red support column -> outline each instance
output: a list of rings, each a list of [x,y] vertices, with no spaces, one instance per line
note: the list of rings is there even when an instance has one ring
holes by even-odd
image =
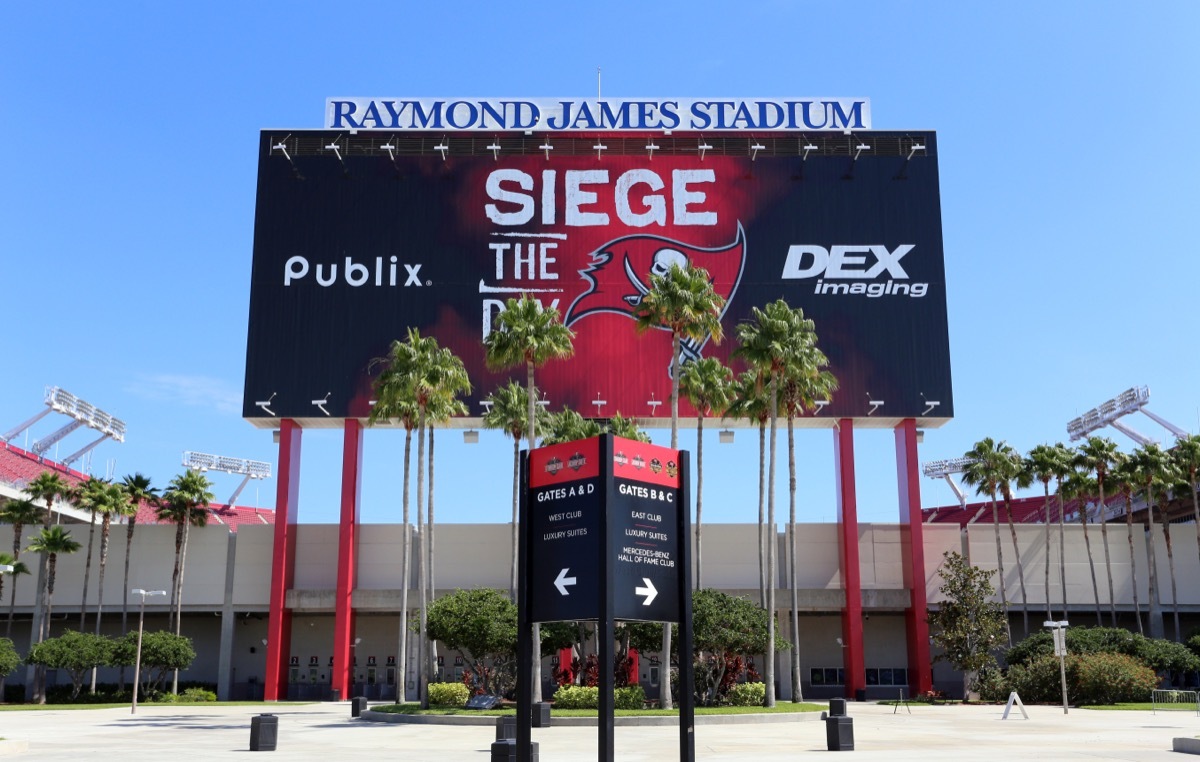
[[[845,594],[845,606],[842,612],[842,640],[846,698],[854,698],[857,691],[866,689],[860,564],[859,557],[859,537],[857,519],[853,433],[853,419],[840,419],[834,431],[835,449],[835,467],[837,474],[837,496],[840,570]]]
[[[902,535],[904,585],[910,592],[910,606],[905,613],[909,688],[914,696],[932,690],[931,656],[927,616],[927,599],[918,461],[916,421],[910,418],[902,421],[895,429],[897,461],[897,479],[899,491],[899,519]]]
[[[280,430],[274,536],[267,633],[267,651],[264,684],[264,701],[276,701],[287,696],[288,661],[291,650],[291,613],[286,606],[286,594],[293,584],[295,560],[295,534],[297,522],[302,430],[294,420],[282,419]]]
[[[353,686],[353,648],[355,627],[352,597],[356,581],[357,530],[361,485],[361,466],[363,443],[363,428],[360,421],[348,418],[345,422],[342,469],[341,500],[336,581],[333,665],[331,677],[331,691],[342,699],[348,699]]]

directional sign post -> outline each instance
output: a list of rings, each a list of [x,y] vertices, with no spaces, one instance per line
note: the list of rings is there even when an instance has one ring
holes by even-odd
[[[694,761],[694,682],[691,666],[692,643],[690,557],[690,497],[687,453],[608,435],[540,448],[523,458],[523,489],[521,496],[518,609],[519,613],[517,759],[531,758],[532,666],[534,655],[531,626],[536,621],[596,621],[599,664],[611,664],[615,654],[615,621],[679,622],[680,626],[680,761]],[[600,690],[598,760],[610,762],[614,759],[614,670],[599,669]]]

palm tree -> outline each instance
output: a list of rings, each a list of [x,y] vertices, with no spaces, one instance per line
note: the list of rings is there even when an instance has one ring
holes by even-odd
[[[789,518],[787,536],[787,573],[791,598],[790,624],[791,642],[791,678],[793,704],[802,702],[800,663],[799,657],[797,553],[796,542],[796,491],[797,487],[794,427],[795,417],[815,409],[817,401],[829,402],[838,385],[837,378],[830,372],[820,368],[828,362],[824,355],[817,352],[811,363],[793,368],[784,383],[782,398],[786,414],[788,435],[789,491]]]
[[[1136,558],[1133,528],[1133,494],[1139,483],[1138,476],[1133,461],[1129,456],[1118,453],[1118,457],[1108,473],[1109,481],[1125,498],[1125,512],[1128,544],[1130,559],[1132,597],[1135,616],[1140,634],[1145,635],[1141,615],[1139,599],[1139,588],[1136,571]]]
[[[87,553],[80,611],[80,633],[84,630],[85,624],[87,592],[89,587],[96,523],[96,519],[100,506],[105,501],[104,488],[109,485],[107,481],[91,476],[75,491],[75,500],[79,507],[89,511],[89,530],[87,544]]]
[[[1102,625],[1102,616],[1098,585],[1088,529],[1088,509],[1089,499],[1096,495],[1098,491],[1098,484],[1088,473],[1073,469],[1070,474],[1063,479],[1060,490],[1066,498],[1077,500],[1079,520],[1082,525],[1086,551],[1092,583],[1097,621],[1097,626]]]
[[[101,535],[95,630],[96,635],[100,634],[103,606],[104,582],[108,555],[111,523],[113,515],[119,515],[126,504],[125,493],[121,486],[105,482],[104,488],[100,490],[94,511],[101,515]],[[97,671],[94,667],[91,676],[90,692],[94,694]]]
[[[31,542],[26,551],[39,553],[47,558],[47,584],[42,592],[45,615],[43,628],[37,642],[40,642],[49,636],[50,615],[55,583],[57,558],[59,554],[69,554],[77,551],[82,545],[72,539],[70,533],[59,524],[42,530]]]
[[[607,426],[608,432],[617,437],[641,442],[650,443],[651,439],[647,433],[641,429],[636,418],[631,417],[626,418],[618,411],[613,417],[608,420]]]
[[[19,499],[6,502],[0,512],[0,519],[12,525],[13,535],[13,549],[12,556],[15,562],[20,559],[21,541],[24,527],[34,523],[42,515],[42,511],[31,499]],[[15,593],[17,577],[14,572],[10,593],[10,603],[6,628],[6,637],[11,638],[12,628],[15,610]]]
[[[44,471],[27,484],[24,491],[35,501],[42,500],[45,504],[45,511],[43,515],[43,530],[50,528],[55,498],[69,499],[72,493],[72,488],[58,473],[51,471]],[[38,593],[37,598],[38,604],[35,608],[35,620],[32,625],[31,645],[42,641],[44,631],[48,630],[49,614],[43,607],[48,571],[48,561],[46,553],[39,558],[37,580]],[[44,703],[44,685],[45,671],[44,667],[36,667],[32,690],[33,701]]]
[[[1050,482],[1054,479],[1057,468],[1057,448],[1042,444],[1032,448],[1021,465],[1028,479],[1041,482],[1044,488],[1045,571],[1045,580],[1046,616],[1047,620],[1053,619],[1050,590],[1051,545],[1050,534],[1051,517],[1050,506]]]
[[[1003,443],[998,444],[988,436],[975,444],[963,457],[969,460],[961,478],[965,484],[976,487],[977,494],[990,496],[998,566],[998,578],[1001,597],[1001,604],[1005,612],[1005,624],[1009,647],[1012,647],[1012,636],[1007,614],[1008,606],[999,519],[997,504],[997,493],[1000,481],[1008,471],[1000,447],[1008,447]]]
[[[1171,451],[1176,467],[1182,475],[1186,475],[1187,490],[1190,494],[1193,508],[1193,522],[1196,528],[1198,549],[1200,549],[1200,499],[1197,494],[1198,488],[1198,473],[1200,473],[1200,436],[1192,435],[1178,440],[1176,447]]]
[[[187,548],[191,525],[205,527],[209,514],[205,509],[215,497],[210,490],[212,484],[203,473],[189,469],[174,478],[169,484],[158,512],[160,518],[167,518],[174,521],[177,527],[175,546],[176,554],[173,576],[172,599],[175,635],[181,635],[182,596]],[[172,694],[178,694],[178,670],[173,670]]]
[[[1105,492],[1105,478],[1116,458],[1118,452],[1116,443],[1104,437],[1093,436],[1077,448],[1077,462],[1079,467],[1090,473],[1094,473],[1097,477],[1100,524],[1109,595],[1110,616],[1113,627],[1117,627],[1117,619],[1113,579],[1108,540]]]
[[[5,573],[12,577],[12,585],[14,589],[17,578],[21,575],[30,574],[29,570],[25,563],[18,560],[16,555],[7,553],[0,553],[0,565],[12,566],[12,571],[0,574],[0,598],[2,598],[3,585]],[[6,675],[0,675],[0,697],[3,697],[6,684]],[[12,608],[10,604],[10,611],[9,628],[11,631],[11,616]],[[15,594],[10,592],[11,595],[15,598]]]
[[[709,357],[690,363],[683,369],[680,380],[680,389],[697,412],[697,456],[696,463],[697,481],[695,502],[696,507],[695,589],[702,589],[702,509],[703,487],[703,428],[706,415],[722,415],[732,401],[733,372],[716,358]]]
[[[759,374],[753,371],[745,371],[735,379],[733,387],[733,400],[726,412],[725,418],[746,419],[757,423],[759,434],[758,523],[758,556],[759,562],[760,606],[766,607],[766,524],[765,519],[766,485],[765,471],[767,459],[766,454],[766,432],[770,414],[770,402],[760,381]]]
[[[767,556],[768,649],[764,673],[766,688],[765,707],[775,706],[774,677],[775,635],[775,560],[777,543],[775,536],[775,471],[779,388],[787,374],[803,363],[818,355],[823,358],[816,346],[817,336],[813,322],[805,317],[801,309],[792,309],[783,299],[766,305],[765,309],[752,308],[752,322],[739,324],[737,331],[739,346],[734,353],[760,372],[769,385],[770,413],[770,440],[768,465],[767,522],[768,549]]]
[[[543,447],[566,442],[593,437],[605,433],[605,427],[597,421],[585,418],[576,411],[564,407],[560,412],[546,416],[544,433],[540,441]]]
[[[132,544],[137,522],[137,517],[141,504],[144,503],[151,507],[157,507],[159,500],[158,489],[152,486],[150,478],[138,472],[124,477],[120,486],[124,497],[124,502],[118,509],[119,514],[127,517],[126,534],[126,547],[124,563],[124,575],[122,589],[122,608],[121,631],[124,636],[128,631],[128,611],[129,577]],[[125,684],[125,666],[119,668],[119,687],[123,692]]]
[[[1056,490],[1058,507],[1060,587],[1062,595],[1062,607],[1063,619],[1067,620],[1067,611],[1068,605],[1067,594],[1065,554],[1065,505],[1063,487],[1064,481],[1074,473],[1074,453],[1070,448],[1061,443],[1057,443],[1052,447],[1053,453],[1048,465],[1056,480]]]
[[[427,542],[423,543],[427,558],[428,572],[426,579],[428,590],[428,603],[432,603],[436,595],[435,572],[435,550],[434,473],[434,458],[435,424],[448,420],[455,415],[465,415],[468,411],[466,405],[455,396],[460,392],[449,389],[449,395],[433,395],[427,410],[428,446],[429,444],[427,467],[428,471]],[[450,355],[462,370],[462,378],[466,380],[467,374],[460,360],[447,350],[442,351]],[[436,643],[431,641],[431,661],[436,662],[437,656]],[[471,388],[468,380],[461,391],[466,393]]]
[[[372,364],[382,363],[388,366],[374,381],[374,392],[377,400],[368,419],[369,426],[381,421],[398,420],[405,430],[405,440],[403,460],[402,499],[403,542],[401,560],[401,591],[398,659],[397,704],[405,698],[404,689],[407,679],[408,608],[408,596],[411,579],[411,551],[412,537],[410,517],[410,492],[411,448],[413,433],[418,424],[419,414],[409,377],[402,372],[391,372],[392,361],[391,356],[375,360]],[[404,351],[397,360],[404,360]]]
[[[1151,443],[1134,450],[1130,460],[1146,497],[1146,521],[1147,545],[1150,550],[1150,637],[1158,637],[1158,633],[1162,626],[1162,617],[1154,612],[1163,605],[1163,594],[1158,585],[1158,564],[1154,550],[1154,490],[1161,492],[1168,482],[1164,477],[1169,471],[1169,456],[1156,444]],[[1173,594],[1175,587],[1175,569],[1171,568],[1171,588]],[[1164,525],[1166,521],[1165,511],[1162,515]],[[1176,624],[1176,638],[1178,638],[1178,625]]]
[[[524,365],[526,369],[528,440],[528,448],[531,452],[536,442],[536,428],[535,369],[554,359],[565,359],[573,354],[574,333],[563,324],[556,308],[542,308],[541,303],[524,294],[520,299],[510,298],[496,320],[494,329],[484,340],[486,365],[493,369],[507,369]],[[542,699],[541,682],[541,650],[540,625],[534,624],[532,629],[533,651],[533,701],[540,703]]]
[[[518,529],[518,518],[520,471],[520,443],[526,432],[528,421],[528,394],[524,387],[511,380],[505,385],[499,388],[487,397],[487,411],[483,417],[483,427],[500,430],[512,438],[514,447],[513,470],[511,536],[512,548],[511,553],[510,600],[516,601],[517,587],[519,534]],[[536,414],[544,413],[541,407],[535,407]]]

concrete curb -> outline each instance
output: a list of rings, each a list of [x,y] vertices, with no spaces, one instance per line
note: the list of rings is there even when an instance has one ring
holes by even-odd
[[[408,715],[366,710],[360,716],[361,721],[429,725],[483,726],[495,727],[496,716],[444,715]],[[802,713],[772,714],[700,715],[695,717],[696,725],[723,725],[810,722],[820,721],[822,712],[804,712]],[[630,727],[678,726],[678,716],[615,717],[615,727]],[[556,717],[552,715],[551,726],[568,727],[596,727],[599,718],[585,717]]]
[[[1173,740],[1173,751],[1191,754],[1200,754],[1200,738],[1190,737],[1175,737]]]
[[[0,740],[0,757],[27,752],[28,750],[28,742],[20,740]]]

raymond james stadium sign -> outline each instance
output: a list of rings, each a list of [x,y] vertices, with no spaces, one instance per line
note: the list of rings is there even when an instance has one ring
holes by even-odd
[[[680,99],[605,99],[557,98],[519,99],[489,98],[385,98],[351,97],[327,99],[325,129],[410,131],[423,130],[472,131],[632,131],[659,130],[714,131],[824,131],[867,130],[871,128],[870,101],[864,98]]]

